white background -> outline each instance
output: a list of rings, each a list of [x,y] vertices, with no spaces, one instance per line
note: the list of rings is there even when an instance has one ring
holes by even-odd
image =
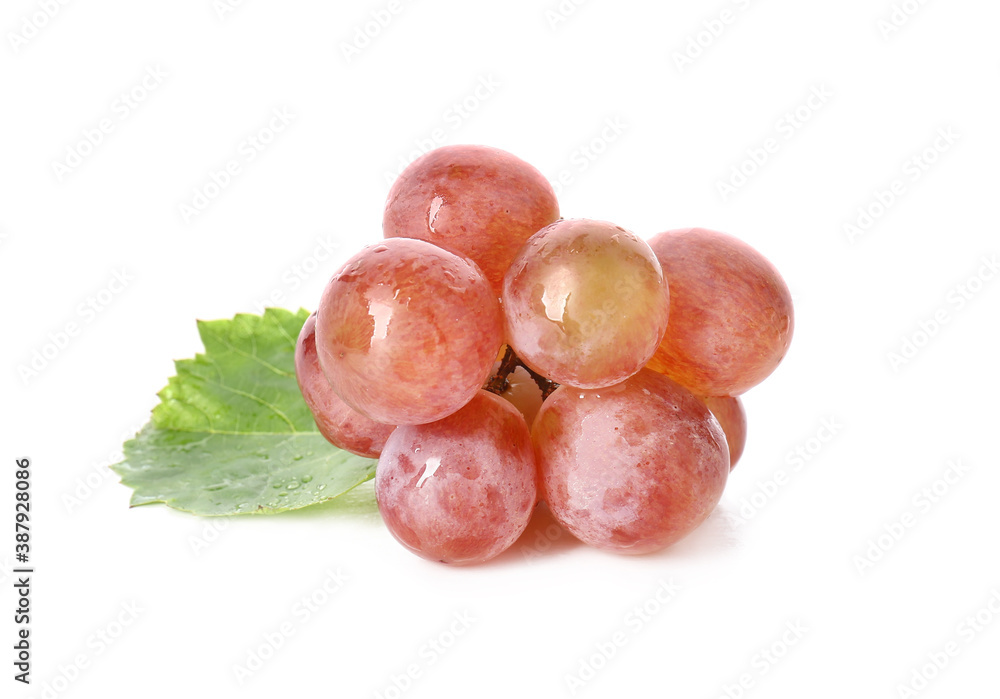
[[[995,696],[1000,630],[1000,508],[996,507],[1000,279],[983,261],[998,258],[999,5],[985,0],[907,3],[892,26],[892,1],[563,2],[481,2],[403,0],[386,26],[348,61],[343,46],[375,28],[371,12],[385,17],[390,2],[247,1],[222,14],[212,0],[161,3],[100,0],[64,4],[7,0],[0,15],[0,272],[4,304],[0,525],[0,692],[4,697],[211,696],[443,697],[574,696],[593,696],[893,697],[932,674],[920,697]],[[662,554],[630,559],[588,550],[565,534],[549,543],[542,521],[498,561],[472,569],[449,569],[411,556],[383,528],[367,486],[337,504],[280,516],[207,521],[155,506],[128,510],[129,493],[106,468],[119,457],[121,441],[143,424],[176,360],[201,350],[194,323],[273,305],[312,308],[337,263],[378,237],[388,180],[427,138],[498,146],[528,160],[560,186],[563,215],[609,219],[644,236],[693,224],[727,231],[747,240],[778,265],[796,298],[797,328],[788,358],[769,380],[746,395],[750,442],[715,515],[693,536]],[[32,458],[34,499],[33,681],[29,689],[13,682],[13,461]],[[206,208],[186,221],[181,208],[234,158],[242,169]],[[267,126],[275,109],[290,113],[288,126],[250,161],[243,141]],[[739,166],[773,138],[772,153],[733,193],[719,190]],[[34,376],[22,371],[70,322],[80,329]],[[234,669],[261,651],[268,659],[241,684]],[[89,150],[83,135],[106,119],[107,133]],[[347,578],[334,594],[321,592],[329,570]],[[274,653],[263,647],[285,623],[291,631]],[[80,309],[111,285],[99,314]],[[877,195],[899,181],[894,201],[881,209]],[[71,148],[87,155],[60,177]],[[120,95],[134,90],[143,99],[128,107]],[[302,597],[323,601],[306,614]]]

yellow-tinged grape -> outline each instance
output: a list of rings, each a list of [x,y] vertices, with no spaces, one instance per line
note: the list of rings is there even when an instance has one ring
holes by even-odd
[[[641,369],[654,354],[667,328],[670,294],[661,267],[650,247],[633,233],[607,222],[584,219],[560,220],[535,234],[519,253],[505,276],[503,298],[508,342],[528,367],[557,383],[583,388],[598,388],[619,383]]]
[[[518,365],[507,377],[507,387],[500,395],[520,411],[530,428],[543,403],[542,390],[524,367]]]

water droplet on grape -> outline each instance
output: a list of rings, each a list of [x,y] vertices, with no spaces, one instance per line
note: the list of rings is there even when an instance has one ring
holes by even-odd
[[[306,475],[301,478],[302,483],[308,483],[312,481],[313,479],[314,478],[310,475]]]
[[[444,202],[443,198],[439,196],[435,196],[431,203],[428,213],[428,226],[431,231],[436,233],[437,232],[434,227],[436,219]]]
[[[441,459],[437,457],[431,457],[424,463],[424,470],[416,485],[418,488],[422,486],[424,482],[434,474],[441,464]]]
[[[298,481],[294,480],[292,480],[285,486],[289,490],[293,490],[299,488],[300,485]]]

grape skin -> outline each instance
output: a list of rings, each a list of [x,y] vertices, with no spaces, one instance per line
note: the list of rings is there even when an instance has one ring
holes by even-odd
[[[659,550],[683,538],[709,515],[721,497],[730,470],[727,440],[718,422],[704,404],[690,392],[664,376],[645,369],[623,383],[609,388],[585,390],[562,386],[544,402],[532,430],[543,496],[556,519],[577,538],[598,548],[619,553],[638,554]]]
[[[651,238],[649,243],[660,262],[671,287],[670,325],[649,367],[670,377],[699,395],[721,396],[742,394],[772,373],[787,352],[792,337],[794,322],[791,295],[779,273],[769,261],[747,244],[726,234],[699,228],[691,228],[665,232]]]
[[[742,401],[739,397],[723,396],[721,397],[700,397],[719,422],[727,438],[730,456],[730,469],[732,470],[741,457],[746,444],[747,434],[747,417]]]
[[[353,410],[336,395],[320,368],[315,343],[316,314],[312,313],[305,322],[297,339],[294,361],[296,377],[302,395],[313,416],[320,433],[335,446],[363,457],[377,458],[395,426],[378,423]]]
[[[480,391],[465,407],[445,419],[425,425],[398,427],[387,441],[376,469],[375,492],[380,513],[393,536],[414,553],[428,559],[458,565],[486,562],[509,547],[526,528],[537,500],[534,457],[528,427],[517,409],[491,392]]]
[[[419,239],[394,238],[367,247],[348,261],[328,283],[317,310],[316,340],[321,368],[335,391],[350,407],[377,422],[396,425],[429,423],[451,414],[470,401],[488,377],[503,339],[502,311],[492,288],[473,262]]]
[[[655,353],[667,328],[670,293],[658,260],[648,245],[632,233],[610,223],[585,219],[566,220],[551,224],[531,238],[515,259],[505,278],[503,295],[508,341],[521,359],[534,370],[557,383],[583,388],[599,388],[621,382],[641,369]]]
[[[443,146],[422,156],[408,166],[394,183],[389,193],[383,219],[383,230],[385,238],[404,237],[423,239],[469,257],[479,265],[499,298],[504,274],[520,248],[531,235],[559,218],[559,207],[551,184],[531,165],[507,152],[495,148],[471,145]]]

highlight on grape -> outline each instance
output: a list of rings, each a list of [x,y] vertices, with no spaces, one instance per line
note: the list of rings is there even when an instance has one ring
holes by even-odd
[[[503,553],[525,530],[537,505],[544,502],[560,526],[585,543],[610,552],[640,554],[660,550],[685,537],[711,514],[745,445],[748,422],[740,396],[772,373],[789,350],[794,324],[791,294],[777,270],[757,251],[731,235],[700,228],[668,230],[646,239],[611,222],[563,218],[552,186],[534,167],[504,150],[482,146],[458,145],[433,149],[407,166],[392,186],[383,215],[383,241],[363,248],[334,273],[298,339],[294,364],[299,386],[321,432],[335,447],[377,459],[374,489],[379,510],[392,535],[411,552],[430,560],[457,565],[481,563]]]

